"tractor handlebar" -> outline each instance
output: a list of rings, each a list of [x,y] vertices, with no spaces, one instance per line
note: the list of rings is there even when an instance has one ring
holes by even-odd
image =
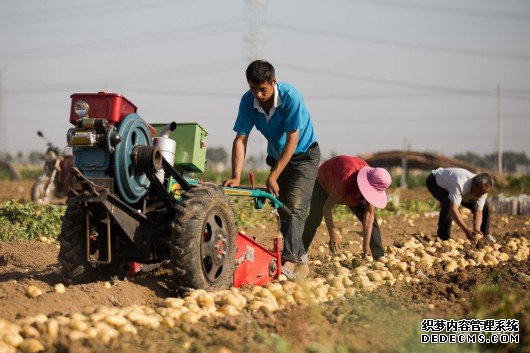
[[[231,196],[247,196],[255,198],[255,208],[259,209],[263,208],[265,199],[271,201],[271,206],[278,211],[281,215],[290,215],[290,210],[277,198],[273,195],[263,189],[248,188],[240,187],[236,188],[234,187],[224,187],[225,194]]]

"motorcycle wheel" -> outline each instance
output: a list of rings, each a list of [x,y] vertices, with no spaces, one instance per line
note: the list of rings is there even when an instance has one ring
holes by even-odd
[[[46,192],[49,182],[50,184],[49,178],[39,178],[35,183],[32,188],[31,193],[31,200],[38,204],[46,205],[51,203],[55,190],[55,185],[53,182],[50,186],[48,194]]]

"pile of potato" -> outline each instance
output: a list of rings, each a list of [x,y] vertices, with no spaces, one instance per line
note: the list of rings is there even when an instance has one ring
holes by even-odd
[[[195,323],[204,318],[235,316],[247,311],[254,312],[260,310],[275,311],[294,304],[301,305],[315,304],[353,296],[364,291],[371,291],[382,285],[392,286],[398,281],[414,284],[419,282],[432,272],[434,264],[441,264],[446,273],[472,266],[494,266],[511,258],[521,262],[529,258],[529,243],[524,237],[510,238],[504,247],[498,244],[484,246],[478,249],[467,240],[433,240],[423,243],[412,237],[400,247],[392,246],[387,247],[387,255],[376,261],[370,258],[360,259],[348,251],[334,256],[324,255],[310,263],[314,269],[325,265],[328,273],[325,278],[312,278],[298,282],[287,281],[283,274],[278,280],[263,287],[259,286],[240,290],[236,288],[214,292],[196,290],[183,298],[166,298],[163,304],[156,308],[135,305],[122,308],[97,306],[86,308],[83,312],[51,317],[42,314],[22,319],[12,323],[0,319],[0,353],[21,351],[27,353],[39,352],[45,349],[39,339],[44,335],[53,341],[58,338],[59,332],[72,340],[93,339],[108,344],[112,339],[124,334],[137,334],[140,329],[156,329],[162,326],[173,327],[182,323]],[[40,289],[30,285],[26,290],[29,297],[44,295]],[[58,285],[53,289],[59,293],[65,292],[64,286]]]

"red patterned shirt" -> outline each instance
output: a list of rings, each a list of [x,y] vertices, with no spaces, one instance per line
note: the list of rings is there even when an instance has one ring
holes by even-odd
[[[362,200],[361,194],[357,182],[358,171],[368,165],[364,160],[357,157],[341,155],[332,158],[323,163],[319,168],[317,177],[317,181],[329,195],[333,190],[341,197],[338,203],[347,206],[358,206]]]

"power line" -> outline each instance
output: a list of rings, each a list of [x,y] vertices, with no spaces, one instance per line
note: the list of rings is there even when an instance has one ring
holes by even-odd
[[[385,93],[372,93],[350,94],[346,93],[328,94],[320,94],[304,93],[303,95],[305,99],[310,100],[334,100],[357,99],[357,100],[364,99],[391,99],[412,98],[429,97],[433,97],[443,95],[453,95],[448,93]]]
[[[468,95],[461,92],[439,92],[435,93],[377,93],[355,94],[340,93],[334,94],[313,94],[311,93],[303,95],[305,99],[310,100],[342,100],[349,99],[347,100],[376,99],[391,99],[414,98],[449,96],[457,96]],[[530,96],[526,97],[520,95],[523,93],[517,93],[517,98],[530,100]]]
[[[456,141],[479,140],[483,140],[487,138],[487,134],[478,134],[471,136],[472,135],[456,136],[443,136],[437,135],[432,137],[424,136],[417,138],[410,138],[411,141],[414,142],[414,140],[425,141],[433,141],[433,140],[437,141],[452,142]],[[530,134],[505,134],[504,136],[511,139],[526,138],[530,138]]]
[[[432,97],[447,96],[456,95],[460,96],[464,94],[458,92],[453,93],[440,93],[418,94],[338,94],[336,95],[304,94],[304,98],[308,100],[349,100],[372,99],[390,99]],[[229,93],[231,92],[207,91],[196,91],[169,89],[139,87],[129,86],[127,90],[141,93],[165,95],[195,97],[208,99],[209,97],[222,98],[240,98],[242,94],[239,92]],[[66,83],[59,86],[49,86],[27,88],[11,89],[5,90],[0,93],[7,94],[43,94],[53,92],[63,92],[64,90],[74,86],[74,83]],[[128,81],[123,81],[113,82],[114,86],[141,81],[145,83],[147,79],[138,79],[134,78]],[[217,72],[221,69],[214,67],[208,70],[204,68],[195,72],[190,72],[189,74]],[[76,86],[76,90],[87,89],[93,89],[93,84],[92,86],[80,81],[81,86]],[[98,80],[91,80],[96,83],[100,83],[104,81],[114,81],[111,79],[100,79]],[[179,77],[188,76],[180,73]],[[237,69],[232,67],[228,67],[228,69]]]
[[[530,94],[530,89],[505,89],[504,91],[509,93],[522,94]]]
[[[414,10],[424,11],[440,13],[445,13],[470,17],[480,17],[498,20],[509,20],[526,22],[530,21],[530,14],[526,13],[519,13],[496,11],[478,9],[455,7],[421,3],[414,3],[403,1],[371,0],[344,0],[350,2],[367,3],[367,4],[384,6],[397,8],[401,10],[411,9]]]
[[[53,92],[61,92],[74,86],[77,90],[88,89],[94,89],[94,85],[99,85],[103,82],[112,82],[114,86],[139,82],[153,81],[159,79],[172,79],[177,77],[194,76],[202,74],[224,72],[228,69],[237,69],[233,64],[238,59],[232,58],[226,60],[151,71],[138,72],[111,77],[86,79],[75,81],[47,84],[42,82],[17,79],[11,80],[20,81],[32,86],[28,88],[19,88],[5,89],[0,93],[7,94],[41,94]],[[426,89],[432,91],[424,93],[379,93],[357,94],[333,93],[328,94],[316,93],[307,93],[303,95],[307,99],[318,100],[375,99],[433,97],[443,95],[467,95],[492,96],[493,92],[435,86],[356,75],[349,73],[339,73],[310,68],[279,63],[278,65],[295,70],[345,79],[363,80],[375,83],[397,85],[401,87],[405,86],[416,89]],[[232,98],[241,96],[241,92],[237,92],[199,91],[151,88],[129,86],[128,90],[147,93],[203,97]],[[530,100],[530,95],[522,96],[522,93],[508,95],[509,98],[525,100]]]
[[[450,121],[453,123],[467,123],[471,120],[480,120],[484,121],[489,119],[492,123],[496,121],[496,117],[488,115],[469,115],[465,116],[438,116],[416,117],[403,117],[381,118],[375,117],[371,118],[361,119],[352,116],[348,117],[336,118],[338,117],[325,118],[325,123],[338,123],[342,124],[346,123],[359,124],[386,124],[419,123],[423,124],[438,123],[442,123]],[[505,114],[504,117],[510,120],[526,119],[530,119],[530,112],[526,114]]]
[[[234,99],[241,98],[242,94],[233,93],[215,92],[197,92],[181,90],[171,90],[151,88],[137,88],[131,87],[129,91],[133,91],[143,93],[158,94],[162,95],[183,96],[203,98],[207,99],[214,98],[236,98]]]
[[[233,64],[237,59],[227,59],[227,60],[211,62],[153,71],[142,72],[111,77],[97,78],[75,81],[48,84],[34,81],[23,80],[24,83],[32,86],[27,88],[19,88],[5,89],[0,92],[2,94],[38,94],[61,93],[66,89],[71,89],[73,86],[77,91],[84,90],[94,90],[94,86],[98,87],[103,82],[112,82],[114,86],[139,82],[145,82],[162,78],[166,79],[170,79],[201,75],[227,71],[235,68]],[[166,94],[176,94],[172,90],[167,90]],[[194,92],[198,95],[203,95],[208,94],[201,92]],[[128,87],[128,90],[134,90],[134,87]]]
[[[128,86],[127,90],[137,92],[151,94],[195,97],[208,99],[209,97],[222,98],[240,98],[243,93],[237,92],[201,91],[195,91],[172,89],[152,88]],[[441,94],[420,94],[414,95],[410,94],[400,95],[391,95],[379,94],[367,95],[342,95],[335,98],[332,96],[324,96],[308,94],[304,95],[305,99],[320,100],[336,99],[340,100],[367,99],[409,98],[428,97],[437,97]],[[72,84],[66,84],[60,87],[56,86],[47,86],[31,88],[8,89],[0,92],[4,94],[41,94],[62,92],[67,89],[73,86]],[[80,86],[76,86],[76,90],[89,89],[93,89],[94,86],[84,84]],[[123,82],[115,82],[113,86],[123,84]],[[109,81],[111,80],[101,80],[98,82]],[[209,71],[218,71],[217,68]],[[445,95],[452,95],[450,94],[442,94]]]
[[[315,123],[336,124],[349,124],[353,125],[364,124],[376,125],[381,124],[401,124],[405,123],[424,124],[442,124],[447,122],[456,123],[467,123],[479,120],[486,123],[489,119],[492,124],[496,118],[495,116],[482,114],[478,115],[457,115],[459,116],[448,115],[413,117],[403,117],[398,116],[388,117],[375,116],[368,118],[358,118],[356,113],[349,116],[338,117],[331,113],[331,117],[319,119],[313,119]],[[240,98],[242,94],[236,94],[208,92],[191,92],[179,90],[169,90],[129,87],[126,96],[133,92],[179,96],[195,96],[207,99],[212,98]],[[504,114],[503,118],[507,120],[525,120],[530,119],[530,112],[526,113],[512,113]],[[45,102],[38,102],[38,106],[47,106],[50,108],[58,108],[64,106],[61,104],[50,104],[50,100]],[[17,97],[17,101],[24,104],[35,103],[35,101],[27,99],[22,96],[22,98]],[[226,117],[210,116],[205,119],[215,122],[222,121]],[[40,118],[36,117],[35,119],[24,119],[24,121],[31,122],[38,122]],[[189,116],[197,113],[185,113],[181,112],[181,114]],[[163,115],[168,113],[160,111],[155,115]]]
[[[128,0],[126,1],[120,1],[106,2],[92,6],[84,6],[67,7],[52,9],[48,9],[44,11],[21,13],[12,13],[0,17],[0,26],[13,25],[21,25],[64,20],[76,19],[81,17],[85,18],[96,15],[111,15],[117,12],[121,13],[140,10],[146,8],[151,9],[157,7],[171,5],[179,2],[164,0],[160,1],[152,0],[147,3],[140,0]],[[191,0],[181,0],[180,2],[189,1]]]
[[[438,135],[430,136],[424,134],[416,138],[408,134],[407,141],[413,144],[417,141],[424,141],[431,142],[435,141],[439,144],[444,142],[452,145],[456,142],[476,141],[477,140],[481,141],[488,140],[489,136],[488,134],[463,135],[457,136],[452,135],[450,136],[446,135],[442,136]],[[363,141],[374,142],[378,138],[365,135],[362,136],[357,136],[353,140],[351,136],[333,136],[333,138],[327,139],[323,137],[319,137],[319,143],[321,147],[327,147],[325,141],[331,140],[334,143],[343,141],[356,142],[365,142]],[[505,134],[504,136],[511,139],[530,139],[530,134]],[[401,139],[400,135],[391,137],[397,141]],[[430,147],[434,147],[431,143]]]
[[[321,100],[334,100],[355,99],[399,98],[406,98],[427,96],[429,97],[441,95],[432,93],[430,94],[402,94],[404,95],[396,94],[392,95],[380,94],[339,94],[335,95],[331,94],[330,95],[312,94],[304,94],[304,99]],[[220,98],[230,98],[241,97],[242,93],[235,93],[223,92],[223,93],[208,91],[197,91],[157,89],[153,89],[143,87],[139,88],[130,88],[138,92],[160,94],[175,95],[192,96],[208,98],[209,96]]]
[[[139,45],[149,45],[164,42],[182,39],[191,39],[195,38],[221,34],[237,30],[241,28],[242,24],[240,20],[232,20],[204,25],[199,25],[176,30],[172,30],[149,33],[139,36],[132,36],[124,37],[103,41],[102,40],[71,43],[69,44],[52,47],[49,46],[37,48],[33,48],[11,54],[7,53],[2,55],[5,60],[27,60],[40,59],[44,57],[51,57],[67,55],[80,54],[86,55],[91,53],[98,54],[103,50],[121,50],[126,47],[135,47]]]
[[[452,93],[441,93],[409,94],[380,94],[376,93],[370,94],[312,94],[303,94],[305,99],[318,100],[330,100],[363,99],[390,99],[429,97],[447,96],[456,95],[462,95],[461,91]],[[176,90],[156,89],[142,88],[130,88],[139,91],[149,93],[165,94],[174,95],[195,96],[208,98],[206,97],[210,96],[232,98],[241,96],[241,93],[232,93],[226,92],[222,93],[209,91],[196,91]]]
[[[224,72],[235,68],[234,63],[238,62],[239,58],[234,57],[225,60],[221,60],[197,64],[152,71],[121,75],[107,78],[108,81],[118,84],[137,83],[143,83],[151,81],[169,80],[186,77],[196,77],[205,74]],[[238,65],[236,69],[241,69]]]
[[[530,61],[530,55],[514,53],[504,53],[480,50],[432,45],[390,40],[382,38],[354,35],[327,31],[310,28],[306,28],[272,22],[268,22],[267,24],[272,29],[287,30],[285,31],[296,32],[311,35],[316,35],[346,40],[350,40],[372,44],[377,44],[386,45],[409,48],[419,50],[458,54],[471,56],[499,58],[523,61]]]
[[[92,1],[88,4],[84,4],[82,9],[76,4],[69,6],[56,7],[52,8],[48,7],[44,9],[33,9],[29,11],[9,12],[4,12],[0,17],[0,21],[9,20],[15,20],[26,19],[35,20],[36,18],[51,15],[63,15],[74,14],[83,15],[85,11],[89,11],[94,9],[105,10],[109,7],[123,6],[125,4],[141,3],[141,0],[124,0],[120,1],[115,1],[111,2],[105,1]]]
[[[445,93],[466,95],[481,96],[487,97],[496,96],[496,93],[492,91],[476,90],[434,85],[383,78],[356,74],[345,72],[336,72],[313,68],[297,65],[293,65],[285,63],[277,62],[276,66],[284,67],[294,71],[299,71],[319,75],[344,79],[360,81],[386,85],[410,88]],[[510,95],[506,94],[505,98],[516,100],[528,100],[530,97],[511,94]]]
[[[75,85],[82,85],[86,86],[87,83],[94,83],[98,84],[104,81],[116,81],[121,84],[125,83],[153,81],[159,79],[173,79],[176,74],[179,77],[191,76],[202,73],[209,73],[217,71],[227,67],[232,67],[238,59],[234,57],[228,59],[182,66],[165,68],[157,70],[141,71],[113,76],[107,76],[98,78],[82,79],[74,81],[61,82],[50,84],[43,82],[17,78],[11,78],[12,81],[21,82],[30,85],[32,88],[38,85],[43,85],[47,88],[59,87],[63,88]]]

